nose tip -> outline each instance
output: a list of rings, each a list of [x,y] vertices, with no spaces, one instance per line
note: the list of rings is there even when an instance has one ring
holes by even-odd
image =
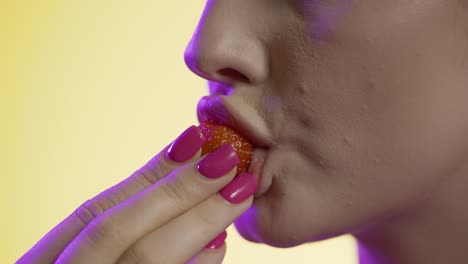
[[[255,40],[253,40],[234,32],[230,33],[221,33],[212,28],[204,31],[201,29],[197,31],[188,44],[184,54],[185,63],[190,70],[201,77],[205,79],[217,82],[231,84],[240,82],[247,83],[255,83],[263,81],[266,77],[267,73],[266,62],[266,56],[264,56],[264,50],[256,43],[251,43]]]
[[[184,54],[184,60],[186,65],[192,72],[205,79],[223,83],[235,83],[240,82],[249,83],[259,81],[248,68],[250,68],[241,61],[241,58],[234,58],[238,55],[230,54],[226,51],[219,50],[208,52],[202,51],[203,47],[193,47],[193,44],[189,44]]]

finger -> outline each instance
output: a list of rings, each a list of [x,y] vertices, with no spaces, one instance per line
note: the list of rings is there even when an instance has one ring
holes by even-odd
[[[205,141],[201,136],[199,129],[192,125],[182,133],[179,137],[164,148],[164,149],[128,178],[106,190],[84,203],[70,215],[50,231],[39,241],[23,256],[16,263],[49,263],[53,262],[72,240],[94,219],[108,209],[118,204],[153,184],[160,179],[166,176],[182,163],[189,163],[199,159],[201,155],[201,146]],[[187,161],[182,161],[188,157],[190,157]],[[178,161],[174,161],[170,158],[172,158]]]
[[[145,166],[125,180],[94,197],[84,203],[70,215],[63,220],[42,238],[27,252],[17,261],[18,264],[27,263],[53,263],[59,255],[74,238],[96,217],[106,210],[130,196],[136,193],[148,185],[149,186],[148,177],[144,176],[149,174],[147,167]]]
[[[207,243],[230,225],[244,212],[251,206],[253,199],[252,194],[256,191],[257,185],[255,178],[250,174],[244,173],[237,177],[217,194],[174,219],[165,225],[155,230],[138,241],[123,254],[118,263],[124,264],[131,263],[154,263],[162,260],[162,263],[184,263],[199,252]]]
[[[231,145],[226,144],[204,157],[200,162],[181,165],[167,176],[143,191],[103,213],[86,227],[70,244],[58,259],[58,263],[67,262],[91,263],[97,260],[101,263],[113,263],[129,247],[141,237],[179,215],[212,196],[220,189],[231,181],[235,174],[239,158]],[[210,179],[206,175],[219,177]]]
[[[225,240],[227,233],[224,231],[213,240],[204,248],[196,255],[189,260],[186,264],[221,264],[225,256],[226,252],[226,245]]]

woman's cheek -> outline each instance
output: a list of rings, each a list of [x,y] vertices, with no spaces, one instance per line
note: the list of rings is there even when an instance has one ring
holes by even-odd
[[[330,1],[312,0],[299,1],[298,8],[299,12],[303,15],[307,26],[309,35],[316,39],[325,39],[343,22],[344,18],[348,15],[352,8],[352,0],[334,0]]]

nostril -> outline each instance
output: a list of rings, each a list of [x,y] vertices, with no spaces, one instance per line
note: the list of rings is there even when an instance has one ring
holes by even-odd
[[[238,71],[231,68],[224,68],[222,69],[217,71],[217,74],[221,75],[223,78],[227,78],[226,77],[231,80],[244,82],[248,82],[249,80],[246,76]]]

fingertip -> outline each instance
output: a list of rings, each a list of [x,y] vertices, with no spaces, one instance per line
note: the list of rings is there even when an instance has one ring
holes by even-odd
[[[225,229],[222,233],[221,233],[209,243],[205,246],[205,249],[210,249],[212,250],[220,248],[223,244],[227,236],[227,233]]]
[[[218,248],[214,249],[210,249],[204,248],[196,255],[187,262],[187,264],[220,264],[222,263],[226,253],[227,247],[226,243],[223,240],[223,242]]]

